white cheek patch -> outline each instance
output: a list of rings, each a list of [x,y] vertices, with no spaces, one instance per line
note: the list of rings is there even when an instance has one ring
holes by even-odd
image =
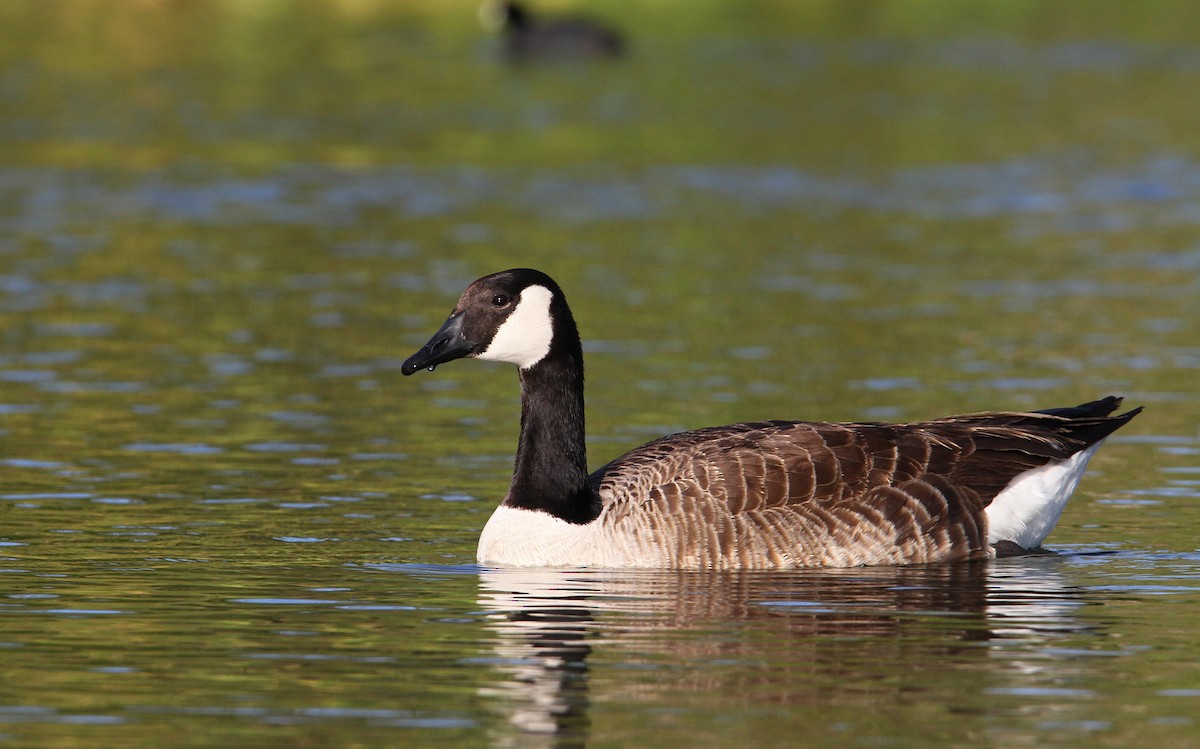
[[[515,309],[499,327],[488,347],[478,355],[478,359],[509,362],[523,369],[531,367],[543,359],[549,352],[553,336],[553,323],[550,311],[552,292],[544,286],[532,285],[523,290]]]

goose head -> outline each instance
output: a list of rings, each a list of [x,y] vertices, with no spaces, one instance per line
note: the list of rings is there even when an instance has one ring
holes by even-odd
[[[531,25],[529,15],[525,8],[518,3],[493,0],[485,0],[478,9],[478,19],[485,30],[491,33],[497,33],[505,30],[520,29],[526,29]]]
[[[468,286],[448,318],[426,344],[403,363],[401,370],[404,375],[410,375],[421,369],[433,370],[437,365],[464,357],[514,363],[522,370],[531,369],[548,357],[556,344],[567,345],[573,338],[576,349],[579,344],[572,317],[559,286],[546,274],[530,269],[511,269],[480,278]]]

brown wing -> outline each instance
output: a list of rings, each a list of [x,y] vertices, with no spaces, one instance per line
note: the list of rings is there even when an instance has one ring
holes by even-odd
[[[674,567],[819,566],[937,561],[975,557],[987,554],[985,507],[1016,475],[1081,450],[1089,441],[1073,436],[1066,417],[1031,414],[981,414],[906,425],[767,422],[706,429],[669,436],[632,451],[593,474],[592,481],[605,505],[602,520],[621,535],[634,535],[637,545],[665,547]]]

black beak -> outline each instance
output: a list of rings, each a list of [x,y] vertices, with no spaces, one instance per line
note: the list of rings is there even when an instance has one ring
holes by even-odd
[[[472,353],[478,345],[474,342],[470,341],[464,336],[462,328],[464,315],[460,313],[449,318],[423,347],[404,362],[401,369],[402,374],[407,376],[426,368],[432,371],[436,365],[464,357]]]

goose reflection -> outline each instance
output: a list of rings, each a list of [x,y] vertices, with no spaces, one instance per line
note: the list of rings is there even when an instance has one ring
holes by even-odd
[[[751,693],[757,703],[790,704],[836,701],[844,697],[811,686],[812,681],[846,683],[847,695],[865,680],[887,679],[890,673],[935,672],[951,662],[1000,672],[984,677],[1001,685],[1047,666],[1044,660],[1020,657],[1030,643],[1086,628],[1074,618],[1083,593],[1065,583],[1059,557],[1029,557],[954,565],[811,570],[782,573],[729,573],[492,569],[480,572],[479,604],[487,614],[497,677],[482,693],[506,719],[507,728],[493,736],[493,746],[585,746],[590,728],[588,712],[594,698],[588,659],[600,653],[605,667],[625,667],[635,678],[615,682],[608,673],[601,688],[648,698],[690,692]]]
[[[560,578],[555,572],[485,570],[481,576],[481,604],[489,613],[489,626],[495,633],[495,666],[502,678],[482,691],[483,696],[496,699],[511,725],[522,735],[496,736],[492,746],[539,746],[530,740],[535,736],[554,740],[545,746],[565,747],[585,745],[588,732],[588,658],[595,629],[594,603],[599,587]]]

